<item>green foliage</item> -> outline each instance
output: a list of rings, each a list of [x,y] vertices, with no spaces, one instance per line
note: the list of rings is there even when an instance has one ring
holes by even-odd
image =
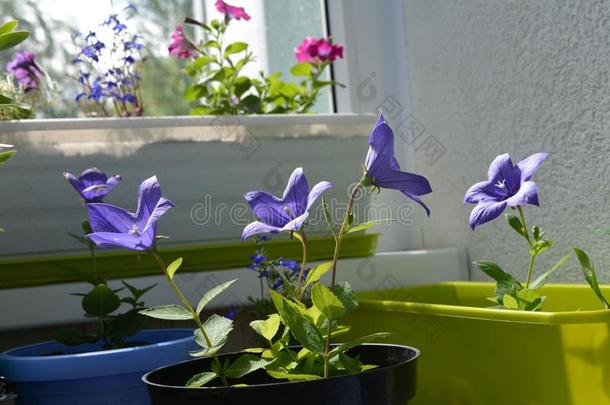
[[[14,119],[27,118],[31,112],[31,108],[26,104],[19,101],[15,98],[17,91],[16,89],[4,89],[4,91],[0,93],[0,118],[5,119]],[[0,52],[15,47],[29,37],[29,31],[16,31],[18,24],[18,20],[11,20],[0,25]],[[7,90],[13,94],[6,94]]]
[[[140,314],[150,317],[158,319],[169,320],[186,320],[193,319],[193,315],[185,308],[182,306],[174,304],[158,306],[146,309],[140,311]]]
[[[315,103],[321,89],[336,84],[335,82],[319,80],[323,73],[328,66],[328,62],[318,64],[300,63],[291,68],[291,74],[301,80],[298,84],[282,81],[279,71],[268,76],[261,73],[256,77],[243,76],[242,71],[255,57],[245,42],[235,42],[225,45],[225,33],[229,26],[231,20],[220,21],[214,20],[208,25],[187,17],[185,22],[205,31],[207,41],[198,46],[199,56],[191,61],[185,68],[185,72],[194,83],[184,92],[184,99],[193,103],[191,115],[260,114],[307,113]]]
[[[220,294],[231,286],[237,280],[235,279],[230,281],[223,283],[211,289],[204,294],[200,300],[197,307],[196,311],[199,315],[207,304]]]
[[[604,296],[599,286],[597,278],[595,269],[588,255],[581,248],[574,247],[573,250],[576,255],[581,267],[581,271],[585,279],[593,291],[602,303],[606,309],[610,309],[610,305]]]
[[[224,317],[213,314],[203,325],[203,329],[205,330],[205,336],[200,329],[196,329],[194,333],[196,342],[202,349],[189,353],[195,357],[208,357],[214,355],[223,347],[227,340],[229,335],[233,328],[233,321]]]

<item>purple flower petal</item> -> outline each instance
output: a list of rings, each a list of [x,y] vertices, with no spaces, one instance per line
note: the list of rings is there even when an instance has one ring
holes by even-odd
[[[138,205],[136,213],[137,221],[139,223],[145,223],[145,221],[154,211],[161,197],[161,191],[157,176],[153,176],[143,181],[139,187],[138,194]]]
[[[89,215],[89,222],[94,233],[103,232],[128,233],[133,230],[136,220],[135,215],[119,207],[110,204],[102,203],[89,203],[87,207]]]
[[[488,181],[484,181],[475,184],[468,189],[464,197],[464,203],[471,204],[486,200],[496,200],[502,197],[502,193],[499,193],[500,190],[492,183]]]
[[[284,231],[299,231],[301,228],[303,224],[308,217],[310,212],[306,212],[301,215],[293,219],[284,226],[281,230]]]
[[[423,176],[415,174],[393,170],[387,167],[386,169],[380,170],[375,177],[375,185],[382,188],[396,189],[406,194],[419,195],[429,194],[432,190],[428,180]]]
[[[158,221],[161,216],[167,212],[167,211],[175,206],[174,203],[162,197],[161,197],[150,215],[147,220],[146,223],[140,233],[145,233]]]
[[[420,205],[424,208],[428,217],[430,216],[430,212],[431,212],[428,206],[418,197],[412,194],[408,193],[403,193],[406,195],[411,199]]]
[[[370,146],[365,161],[365,167],[368,174],[372,177],[377,177],[376,174],[377,170],[385,167],[389,167],[394,157],[394,138],[392,130],[386,123],[383,122],[375,126],[369,138],[369,142]]]
[[[517,164],[521,172],[521,181],[529,181],[543,161],[550,156],[550,153],[544,152],[539,152],[541,153],[536,153],[524,159]]]
[[[334,185],[327,181],[323,181],[316,184],[309,193],[307,197],[307,204],[306,211],[309,211],[313,205],[323,192],[329,189],[334,187]]]
[[[242,233],[241,239],[244,240],[256,234],[265,233],[279,233],[281,230],[281,228],[272,226],[260,221],[256,221],[247,225],[244,229]]]
[[[478,226],[490,221],[496,218],[503,212],[507,205],[506,201],[502,201],[498,202],[494,201],[480,201],[474,208],[471,213],[469,221],[470,225],[473,230]]]
[[[492,184],[510,177],[514,167],[510,157],[508,153],[505,153],[496,157],[492,162],[488,170],[488,179]]]
[[[153,246],[144,242],[141,236],[122,233],[110,232],[95,232],[86,236],[95,243],[98,247],[103,249],[113,247],[122,247],[130,250],[141,251],[149,250],[148,249]]]
[[[73,187],[76,191],[80,194],[85,187],[83,185],[77,177],[70,173],[64,172],[64,177]]]
[[[289,179],[285,190],[282,199],[285,205],[290,211],[290,216],[295,217],[301,215],[306,209],[304,203],[307,199],[309,188],[307,180],[303,173],[303,169],[300,167],[294,170]]]
[[[89,168],[84,171],[80,176],[79,180],[82,182],[85,187],[89,187],[92,185],[105,184],[107,181],[107,176],[97,168]]]
[[[507,205],[510,207],[526,204],[530,204],[532,205],[539,206],[537,191],[537,185],[532,181],[526,181],[521,184],[521,186],[516,194],[506,200]]]
[[[247,192],[244,197],[251,207],[256,218],[272,226],[280,228],[292,218],[287,213],[282,200],[275,196],[262,191]]]

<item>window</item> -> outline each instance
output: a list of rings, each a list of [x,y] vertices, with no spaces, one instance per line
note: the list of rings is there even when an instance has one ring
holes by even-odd
[[[143,74],[142,86],[145,103],[145,115],[152,116],[177,115],[188,115],[189,105],[182,97],[188,80],[182,71],[183,62],[168,56],[167,45],[175,26],[181,24],[184,16],[193,16],[198,19],[210,20],[219,16],[212,0],[131,0],[84,1],[80,0],[4,0],[0,5],[1,16],[19,18],[23,28],[31,31],[32,37],[16,50],[29,50],[35,53],[38,63],[46,70],[56,86],[55,101],[39,109],[39,117],[78,117],[79,111],[74,100],[77,93],[77,83],[78,69],[70,64],[75,48],[72,38],[73,33],[95,31],[109,14],[119,12],[131,3],[138,9],[138,13],[127,24],[142,32],[147,58]],[[252,18],[249,22],[237,21],[232,25],[231,39],[246,41],[254,48],[257,59],[250,68],[249,73],[281,71],[284,78],[289,78],[289,68],[295,63],[294,48],[307,36],[319,37],[325,35],[325,15],[322,0],[287,0],[283,1],[243,0],[233,0],[232,4],[245,7]],[[330,92],[326,91],[320,98],[315,112],[332,112]],[[8,51],[0,60],[3,68],[12,55]]]

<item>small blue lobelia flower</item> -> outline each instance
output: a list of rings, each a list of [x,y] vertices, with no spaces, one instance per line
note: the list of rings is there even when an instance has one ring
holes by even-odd
[[[82,197],[86,203],[101,202],[106,195],[117,185],[122,181],[121,176],[115,175],[107,178],[106,174],[95,168],[89,168],[82,172],[82,173],[78,178],[72,174],[67,172],[63,174],[65,179],[68,180],[73,187]]]
[[[496,218],[508,207],[515,207],[527,204],[538,206],[539,204],[536,185],[531,179],[540,165],[550,154],[545,152],[534,154],[514,165],[508,153],[497,156],[492,162],[488,170],[488,180],[474,184],[467,191],[464,198],[464,204],[477,204],[471,213],[469,223],[473,230],[478,226]]]
[[[418,196],[424,195],[432,192],[431,186],[426,178],[420,175],[400,171],[400,167],[394,155],[394,135],[389,125],[385,123],[383,114],[381,114],[369,138],[369,148],[365,162],[365,178],[363,182],[364,186],[375,186],[380,188],[393,189],[398,190],[419,204],[425,209],[429,217],[431,211]]]
[[[258,220],[247,225],[244,229],[242,235],[242,240],[254,235],[262,233],[278,233],[282,231],[299,231],[307,218],[311,207],[325,190],[334,187],[332,183],[325,181],[319,182],[310,190],[302,168],[298,168],[293,171],[281,199],[271,194],[261,191],[253,191],[245,194],[245,198],[251,207],[255,216]]]
[[[101,248],[106,248],[115,246],[137,251],[146,251],[154,248],[156,240],[156,224],[159,218],[175,205],[161,196],[161,189],[156,176],[152,176],[141,183],[138,193],[138,206],[135,214],[113,205],[104,203],[96,203],[88,204],[89,220],[93,233],[87,234],[88,238]]]

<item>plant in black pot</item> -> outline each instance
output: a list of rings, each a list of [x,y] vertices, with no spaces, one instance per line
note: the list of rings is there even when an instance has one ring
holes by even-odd
[[[365,230],[382,221],[378,220],[355,224],[353,206],[360,190],[367,187],[390,188],[400,191],[430,212],[418,196],[432,192],[425,177],[401,171],[394,156],[392,131],[381,115],[369,139],[370,148],[363,166],[363,174],[351,193],[346,210],[336,227],[323,201],[324,215],[336,243],[332,260],[307,270],[307,240],[305,224],[313,205],[332,184],[325,181],[316,184],[311,190],[301,168],[294,169],[282,198],[260,191],[249,192],[245,196],[257,219],[243,229],[242,240],[260,234],[288,233],[303,245],[303,259],[294,283],[285,278],[282,288],[269,291],[275,311],[265,319],[253,321],[250,325],[265,343],[261,347],[246,349],[239,353],[219,354],[233,328],[233,320],[215,314],[203,322],[200,318],[201,312],[211,300],[231,286],[235,280],[224,283],[205,293],[197,305],[191,304],[173,279],[182,262],[180,257],[167,266],[156,250],[156,221],[174,204],[161,196],[156,176],[144,182],[141,188],[155,190],[153,199],[151,191],[139,200],[147,214],[141,218],[109,204],[88,204],[93,232],[87,237],[99,247],[120,246],[129,249],[150,252],[155,258],[181,303],[154,307],[140,312],[145,315],[166,320],[193,320],[196,325],[194,339],[200,348],[190,353],[195,359],[154,370],[142,377],[148,385],[152,404],[228,404],[245,402],[275,404],[406,404],[415,394],[416,363],[419,350],[404,346],[368,343],[386,337],[388,333],[378,332],[341,343],[341,335],[350,329],[340,321],[358,306],[356,295],[348,283],[337,283],[338,258],[343,244],[350,234]],[[329,272],[331,282],[326,286],[320,279]]]

